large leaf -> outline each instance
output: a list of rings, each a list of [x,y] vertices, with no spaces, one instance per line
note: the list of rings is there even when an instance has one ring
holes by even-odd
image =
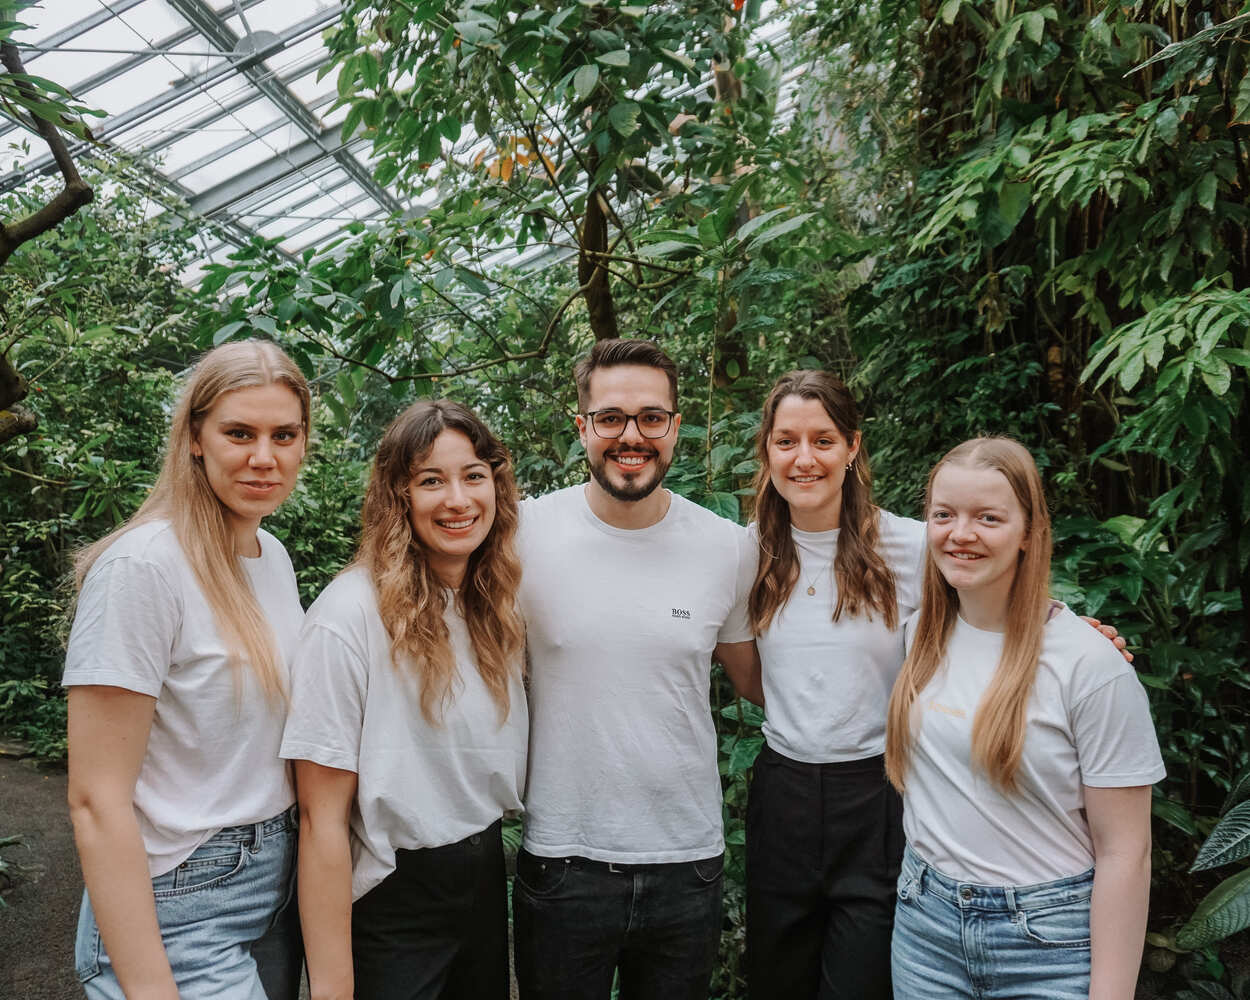
[[[1191,950],[1201,948],[1224,939],[1250,925],[1250,867],[1221,883],[1201,902],[1188,922],[1178,931],[1176,939],[1178,946]]]
[[[1204,843],[1191,867],[1191,871],[1203,870],[1234,862],[1250,855],[1250,801],[1242,802],[1222,817]]]
[[[1250,768],[1239,775],[1233,783],[1227,796],[1220,810],[1220,815],[1225,815],[1234,807],[1250,798]]]

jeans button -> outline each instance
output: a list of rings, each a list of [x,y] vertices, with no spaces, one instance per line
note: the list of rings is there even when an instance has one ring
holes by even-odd
[[[972,889],[966,886],[960,889],[960,896],[962,900],[966,902],[971,900],[973,895]]]

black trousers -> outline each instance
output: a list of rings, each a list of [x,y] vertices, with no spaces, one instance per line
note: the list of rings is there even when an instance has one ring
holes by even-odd
[[[485,830],[457,843],[434,848],[397,852],[396,870],[352,906],[352,943],[356,1000],[505,1000],[509,995],[506,880],[499,820]]]
[[[722,917],[723,855],[689,862],[619,865],[577,857],[547,858],[520,851],[513,894],[517,976],[521,1000],[610,1000],[615,970],[620,969],[619,1000],[706,1000],[718,950]]]
[[[896,891],[904,843],[901,799],[885,779],[883,757],[841,763],[809,764],[790,760],[765,745],[754,766],[748,804],[746,964],[751,1000],[891,1000],[890,946]]]

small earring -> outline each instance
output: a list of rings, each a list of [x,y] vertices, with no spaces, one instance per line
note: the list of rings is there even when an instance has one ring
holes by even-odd
[[[854,459],[846,465],[846,471],[850,472],[854,470]]]

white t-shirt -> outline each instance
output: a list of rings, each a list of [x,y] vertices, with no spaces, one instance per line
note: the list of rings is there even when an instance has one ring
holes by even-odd
[[[459,673],[439,725],[431,725],[420,710],[420,681],[411,663],[393,664],[389,636],[379,614],[375,589],[366,568],[355,566],[333,580],[309,609],[292,672],[292,699],[280,755],[357,773],[357,791],[350,821],[353,866],[352,897],[357,900],[395,870],[395,852],[452,844],[488,827],[509,810],[520,809],[526,764],[528,716],[519,660],[510,682],[510,714],[501,722],[498,707],[478,671],[466,626],[450,598],[444,615]]]
[[[799,555],[799,578],[789,599],[757,641],[762,662],[766,712],[763,731],[771,748],[791,759],[808,763],[860,760],[885,752],[885,720],[890,693],[905,656],[903,623],[919,605],[925,553],[925,524],[881,511],[879,551],[894,575],[899,626],[891,632],[880,614],[850,616],[845,610],[837,622],[831,617],[838,598],[833,566],[840,529],[818,532],[790,529]]]
[[[913,718],[915,736],[904,793],[904,826],[909,843],[922,858],[953,879],[988,885],[1031,885],[1082,873],[1094,865],[1093,845],[1084,809],[1083,787],[1128,787],[1154,784],[1165,773],[1144,690],[1134,672],[1111,643],[1064,607],[1044,627],[1043,647],[1028,708],[1025,740],[1014,793],[1003,793],[971,760],[971,733],[975,712],[996,668],[1004,640],[1003,634],[979,630],[958,619],[953,629],[946,657],[934,678],[919,695]]]
[[[268,702],[249,666],[232,667],[209,606],[170,524],[155,520],[125,533],[97,559],[83,583],[69,640],[63,685],[111,685],[157,698],[145,754],[134,792],[134,804],[153,877],[173,869],[219,829],[267,820],[292,805],[294,795],[287,765],[277,756],[285,712]],[[293,569],[281,542],[262,529],[258,533],[262,555],[241,560],[284,663],[289,665],[303,617]]]
[[[527,622],[530,665],[531,760],[526,797],[525,848],[547,857],[574,855],[618,863],[669,863],[711,857],[723,851],[721,794],[715,731],[709,705],[710,658],[716,644],[750,640],[745,601],[755,572],[755,548],[744,529],[675,494],[665,518],[646,529],[622,530],[604,523],[591,512],[581,485],[521,503],[522,606]]]

